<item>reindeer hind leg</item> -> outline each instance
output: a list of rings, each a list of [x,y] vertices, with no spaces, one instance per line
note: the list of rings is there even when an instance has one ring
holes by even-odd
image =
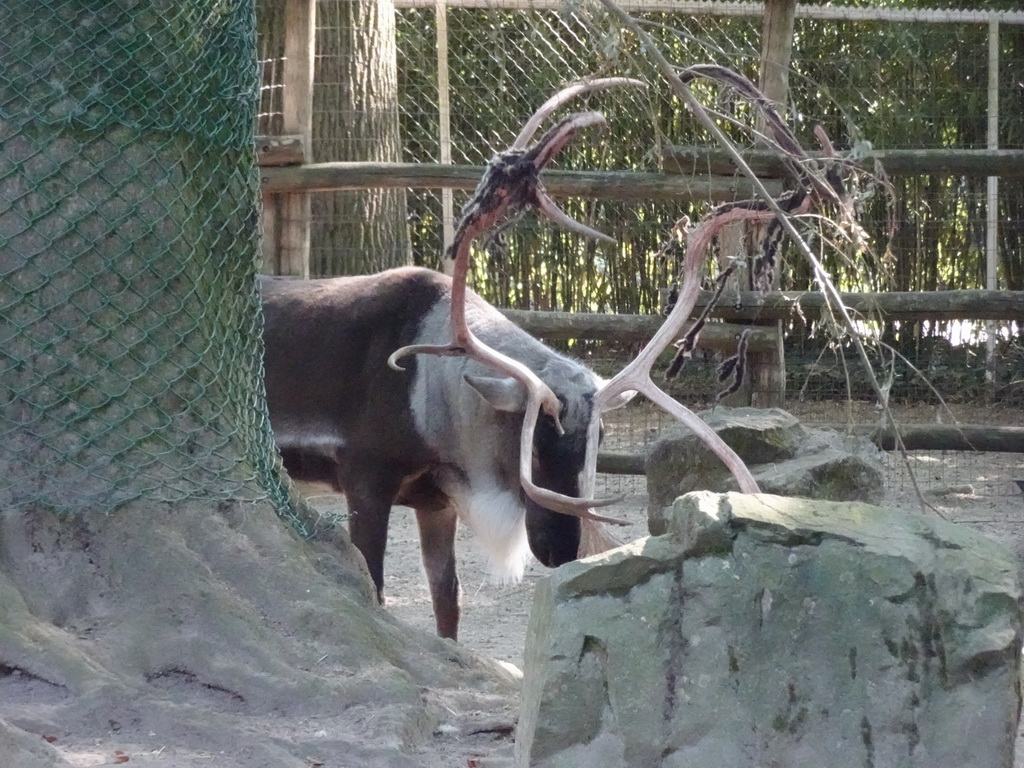
[[[456,640],[461,611],[460,606],[461,593],[454,550],[457,525],[457,514],[450,498],[440,487],[433,472],[426,471],[413,477],[406,478],[394,502],[411,507],[415,510],[419,531],[422,560],[431,594],[437,632],[439,636]]]
[[[362,554],[375,587],[379,602],[384,605],[384,561],[391,508],[398,481],[363,473],[355,479],[343,483],[349,509],[349,531],[352,542]]]

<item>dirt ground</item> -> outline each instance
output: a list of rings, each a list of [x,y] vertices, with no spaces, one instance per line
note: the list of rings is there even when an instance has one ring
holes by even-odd
[[[908,465],[896,454],[885,454],[886,506],[910,510],[923,509],[911,480],[911,468],[928,505],[925,514],[934,514],[975,527],[995,537],[1014,550],[1024,564],[1024,492],[1012,481],[1024,478],[1024,454],[933,452],[910,452]],[[458,542],[459,570],[464,592],[460,640],[465,646],[520,667],[526,625],[534,584],[549,571],[534,561],[528,566],[522,583],[500,585],[488,576],[486,561],[467,530],[461,529]],[[411,511],[400,507],[393,512],[385,567],[388,609],[401,620],[426,629],[434,629],[430,598],[421,566],[415,518]],[[599,493],[627,494],[623,502],[605,513],[629,520],[633,524],[615,533],[626,542],[647,535],[646,519],[647,501],[643,477],[605,475],[599,478]],[[663,422],[649,411],[628,412],[619,423],[606,424],[607,441],[616,450],[641,450],[652,442]],[[1016,412],[992,414],[988,409],[960,409],[956,416],[964,423],[1024,424],[1024,415]],[[842,420],[835,410],[818,405],[801,413],[797,407],[790,409],[807,423]],[[313,502],[337,512],[340,499],[310,487]],[[902,408],[901,417],[918,421],[925,414]]]
[[[986,532],[1010,546],[1024,562],[1024,496],[1010,480],[1011,476],[1024,479],[1024,456],[1013,454],[977,454],[967,467],[965,459],[951,455],[927,454],[911,458],[919,470],[918,480],[924,484],[926,500],[947,519],[968,524]],[[498,585],[488,578],[486,562],[468,532],[462,530],[459,539],[459,567],[465,596],[460,641],[469,647],[515,665],[521,665],[526,621],[535,582],[549,571],[535,562],[528,566],[521,584]],[[386,562],[387,608],[403,621],[427,629],[434,628],[430,599],[419,559],[418,536],[412,511],[397,507],[393,516]],[[616,533],[626,541],[646,535],[646,494],[637,492],[629,494],[622,504],[605,512],[632,521],[632,525]],[[919,509],[912,486],[899,466],[888,469],[898,486],[887,494],[886,505],[909,509]],[[949,486],[938,471],[952,467],[961,481]],[[318,497],[318,503],[330,503],[323,497]]]
[[[378,707],[356,706],[339,712],[332,694],[325,688],[316,703],[290,689],[297,674],[317,690],[319,676],[310,673],[336,664],[334,680],[320,672],[325,684],[345,682],[345,664],[334,659],[339,649],[327,643],[308,648],[308,638],[295,630],[294,617],[317,611],[311,625],[319,630],[328,625],[330,608],[310,599],[299,614],[290,613],[307,587],[274,583],[281,615],[268,623],[285,630],[305,666],[283,670],[273,696],[287,692],[295,701],[293,710],[271,707],[257,718],[249,715],[238,686],[262,690],[262,671],[239,669],[224,678],[233,682],[212,684],[188,671],[204,667],[200,656],[159,676],[158,697],[136,701],[106,701],[102,690],[90,694],[100,702],[71,704],[60,688],[18,668],[0,666],[0,717],[22,729],[12,736],[0,726],[0,768],[8,768],[3,756],[12,739],[31,740],[41,760],[10,768],[134,764],[174,768],[273,768],[296,765],[296,747],[302,747],[305,764],[330,768],[510,768],[517,697],[510,686],[484,696],[472,685],[454,690],[424,686],[421,694],[441,716],[437,722],[409,722],[396,729],[418,746],[411,755],[393,742],[396,724],[409,715],[387,710],[387,694],[380,681],[368,682],[362,695],[379,702]],[[924,511],[978,528],[1004,542],[1024,563],[1024,496],[1013,480],[1024,479],[1024,454],[981,454],[914,452],[908,459],[929,508]],[[494,584],[478,546],[464,530],[458,544],[464,601],[461,645],[509,665],[521,667],[533,587],[548,571],[534,562],[521,583]],[[421,563],[413,513],[398,507],[393,513],[386,566],[387,611],[398,620],[432,634],[435,628]],[[201,571],[210,560],[187,565],[180,558],[206,548],[249,547],[234,528],[222,537],[214,536],[208,521],[166,533],[150,556],[162,556],[168,578],[184,570]],[[617,534],[626,541],[646,535],[646,490],[642,477],[602,476],[599,493],[625,493],[624,501],[608,513],[633,522]],[[655,439],[663,423],[651,410],[627,408],[606,429],[608,449],[641,452]],[[887,505],[903,509],[921,509],[907,466],[898,456],[885,455]],[[957,414],[963,423],[1024,424],[1024,413],[977,410]],[[792,409],[806,423],[843,420],[843,407],[818,406]],[[333,512],[344,511],[341,498],[308,485],[302,489],[318,508]],[[247,592],[259,573],[235,573],[226,598]],[[39,735],[56,734],[55,747],[65,762],[49,762]],[[283,547],[294,545],[279,537],[257,548],[284,558]],[[878,417],[871,408],[858,406],[851,420],[862,423]],[[101,626],[82,628],[83,637],[100,647]],[[904,415],[910,422],[939,417],[923,408]],[[111,714],[108,728],[95,729],[96,713]],[[1017,768],[1024,768],[1024,743],[1019,736]],[[254,523],[250,537],[274,533]],[[92,549],[81,556],[90,565],[100,554]],[[187,534],[195,539],[180,548],[176,537]],[[204,638],[189,638],[185,648]]]
[[[933,452],[911,452],[906,462],[896,454],[884,454],[887,506],[939,515],[986,532],[1014,551],[1024,564],[1024,494],[1013,480],[1024,480],[1024,454]],[[486,560],[468,532],[462,528],[457,545],[459,569],[464,591],[460,643],[475,650],[521,669],[527,623],[534,585],[549,571],[534,561],[528,566],[522,583],[500,585],[488,576]],[[430,632],[434,627],[429,594],[421,565],[415,521],[412,511],[399,507],[393,513],[386,562],[387,609],[401,620]],[[599,480],[599,493],[626,493],[624,501],[606,513],[632,521],[630,526],[615,533],[626,542],[646,535],[646,487],[642,477],[603,475]],[[644,407],[625,409],[617,421],[606,424],[606,445],[612,450],[641,451],[652,442],[665,422],[660,415]],[[880,417],[870,404],[818,404],[790,408],[804,423],[849,421],[863,424]],[[1024,425],[1024,413],[963,407],[953,410],[960,423]],[[951,422],[951,416],[928,406],[899,408],[898,417],[911,424],[929,420]],[[337,513],[342,501],[318,488],[306,487],[314,503]],[[506,738],[497,738],[492,758],[498,760],[511,754]],[[1024,768],[1024,734],[1018,737],[1017,768]],[[928,506],[923,508],[911,477],[911,470]]]

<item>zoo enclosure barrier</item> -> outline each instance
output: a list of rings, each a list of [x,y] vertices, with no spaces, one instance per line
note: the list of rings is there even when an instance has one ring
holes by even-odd
[[[261,373],[259,309],[254,279],[258,241],[252,118],[258,98],[252,8],[242,0],[185,0],[175,3],[78,3],[65,0],[3,0],[0,11],[4,32],[0,61],[0,507],[6,511],[30,509],[102,514],[129,502],[176,503],[196,499],[271,501],[286,515],[290,501],[280,478],[267,413],[255,391]]]
[[[841,286],[851,290],[992,288],[992,253],[1000,254],[1004,286],[1024,288],[1017,263],[1024,252],[1024,161],[1024,110],[1015,110],[1014,74],[1024,59],[1021,12],[937,11],[798,6],[788,102],[800,133],[818,121],[847,146],[867,151],[866,139],[885,149],[887,164],[895,169],[896,151],[906,148],[892,200],[875,187],[864,201],[864,222],[877,250],[852,265],[835,255],[829,265]],[[404,164],[325,164],[312,168],[264,168],[264,190],[294,201],[299,211],[309,188],[399,186],[406,188],[414,260],[435,266],[453,213],[475,183],[482,163],[509,142],[524,117],[564,81],[608,71],[661,82],[613,25],[587,8],[540,2],[407,2],[396,2],[398,93],[394,106],[402,131]],[[749,196],[742,180],[716,165],[713,148],[682,169],[677,148],[705,143],[692,121],[662,94],[623,92],[603,94],[589,103],[607,114],[611,129],[597,141],[569,151],[560,163],[564,176],[548,173],[548,188],[568,196],[569,212],[618,238],[618,247],[597,246],[526,221],[509,233],[503,253],[478,253],[477,290],[497,305],[522,308],[653,314],[659,310],[661,293],[674,277],[674,263],[659,253],[669,226],[683,212],[698,218],[707,202]],[[920,368],[941,373],[949,380],[946,395],[1019,398],[1020,315],[988,331],[968,318],[906,321],[888,326],[896,346]],[[753,75],[761,59],[759,4],[665,2],[627,6],[663,30],[662,42],[679,62],[715,61]],[[260,134],[286,133],[281,123],[314,111],[296,92],[313,74],[311,41],[318,30],[307,0],[284,0],[290,32],[278,45],[264,36],[265,85]],[[843,369],[841,345],[814,316],[786,324],[787,389],[812,397],[833,397]],[[314,241],[311,261],[295,255],[307,241],[300,214],[284,212],[274,244],[283,244],[290,266],[326,274]],[[908,369],[895,376],[906,398],[934,396]],[[807,271],[792,263],[782,275],[782,288],[809,288]],[[993,158],[1005,176],[997,198],[990,178]],[[718,108],[743,118],[743,107],[725,103]],[[929,49],[949,52],[939,61],[924,54]],[[953,332],[968,336],[969,345],[951,342]],[[289,144],[287,138],[267,143],[268,151]],[[894,236],[886,228],[892,218],[901,219]],[[978,345],[988,343],[991,353],[977,357]],[[941,157],[922,154],[941,147]]]

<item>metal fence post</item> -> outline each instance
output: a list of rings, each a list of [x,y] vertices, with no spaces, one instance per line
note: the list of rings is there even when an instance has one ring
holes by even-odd
[[[991,17],[988,24],[988,66],[987,149],[994,150],[999,148],[998,124],[999,119],[999,20]],[[997,268],[998,254],[998,218],[999,202],[998,197],[999,177],[990,175],[987,179],[986,210],[986,290],[994,290],[998,288]],[[996,386],[995,363],[995,324],[991,321],[986,321],[986,364],[985,379],[989,401],[994,400]]]

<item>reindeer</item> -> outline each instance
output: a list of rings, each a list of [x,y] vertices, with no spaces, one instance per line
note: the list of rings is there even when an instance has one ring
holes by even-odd
[[[380,602],[384,602],[384,556],[391,505],[400,504],[414,508],[439,636],[457,639],[461,592],[453,553],[457,519],[467,523],[485,548],[499,577],[520,578],[529,553],[551,568],[579,556],[582,518],[616,523],[596,515],[578,500],[593,400],[601,381],[590,369],[542,345],[465,287],[464,270],[456,281],[438,272],[408,266],[374,275],[305,281],[265,277],[262,283],[265,382],[272,427],[287,470],[294,478],[327,482],[348,498],[350,538],[364,557]],[[574,94],[624,83],[622,79],[606,79],[567,89],[541,107],[511,149],[492,160],[460,222],[450,253],[467,255],[471,240],[523,205],[534,203],[549,217],[584,234],[605,237],[566,217],[539,191],[538,174],[579,128],[602,122],[596,112],[574,116],[548,133],[529,151],[524,148],[545,116]],[[436,351],[453,336],[466,346],[450,354],[412,359],[400,370],[394,360],[409,351]],[[539,421],[531,403],[541,386],[546,413]]]
[[[580,542],[580,518],[552,511],[523,491],[519,479],[520,434],[528,393],[519,382],[467,357],[425,357],[410,361],[400,374],[386,365],[393,350],[409,343],[441,343],[451,334],[452,279],[438,272],[409,266],[369,276],[308,281],[268,279],[263,284],[266,386],[272,426],[287,469],[294,478],[328,482],[348,497],[350,538],[363,555],[381,602],[384,598],[384,556],[390,508],[397,503],[414,508],[439,635],[456,639],[460,612],[454,545],[457,519],[469,524],[502,578],[520,578],[530,551],[549,568],[576,559]],[[527,453],[539,489],[572,497],[578,496],[593,399],[601,380],[588,368],[540,344],[472,292],[464,298],[467,322],[485,343],[538,375],[558,398],[561,435],[554,419],[542,417]]]
[[[559,224],[587,236],[611,239],[566,217],[545,193],[538,174],[580,129],[604,123],[598,112],[573,113],[526,150],[542,119],[571,97],[595,88],[641,83],[610,77],[571,87],[551,98],[534,115],[511,148],[493,159],[465,208],[447,257],[453,277],[415,268],[394,269],[377,275],[306,282],[269,279],[263,283],[267,396],[274,433],[289,472],[298,478],[326,480],[349,499],[351,538],[365,559],[379,599],[383,603],[383,560],[391,505],[400,503],[415,509],[438,634],[457,639],[460,592],[453,553],[457,519],[469,523],[503,576],[521,577],[528,549],[546,566],[553,567],[619,543],[599,526],[623,522],[592,512],[618,499],[593,499],[601,414],[625,403],[639,391],[692,429],[731,470],[742,492],[758,492],[758,486],[741,460],[703,421],[660,389],[650,378],[651,366],[666,346],[678,339],[697,299],[701,258],[712,237],[731,220],[767,220],[775,214],[758,204],[735,204],[715,210],[689,234],[679,299],[659,332],[628,367],[608,382],[529,337],[466,287],[471,240],[532,205]],[[801,212],[829,189],[804,171],[801,189],[790,199],[787,210]],[[703,67],[685,73],[728,82],[749,97],[758,92],[747,80],[721,68]],[[807,159],[780,119],[769,121],[788,154],[802,164]],[[692,348],[706,314],[679,344],[682,357]],[[774,268],[774,244],[765,254],[762,270]],[[742,376],[742,346],[732,370]],[[417,356],[400,368],[397,361],[411,355]],[[774,112],[763,99],[758,109]]]

